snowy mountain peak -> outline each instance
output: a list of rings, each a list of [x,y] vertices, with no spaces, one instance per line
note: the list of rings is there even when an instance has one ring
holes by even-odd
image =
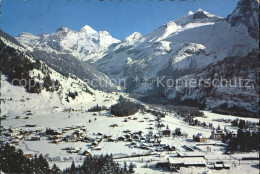
[[[216,15],[210,13],[199,8],[194,14],[191,10],[187,14],[180,18],[175,21],[176,24],[179,25],[183,26],[189,23],[200,22],[200,23],[203,22],[215,22],[219,20],[222,20],[223,18]]]
[[[28,32],[23,32],[19,34],[19,38],[21,36],[33,36],[33,34]]]
[[[91,26],[85,25],[80,31],[80,32],[93,33],[97,33],[97,31],[90,27]]]
[[[62,26],[60,27],[55,31],[58,32],[69,32],[71,30],[67,27]]]
[[[138,32],[134,32],[134,33],[127,37],[125,39],[126,42],[129,42],[137,40],[142,37],[142,34]]]
[[[190,10],[187,14],[187,16],[193,15],[195,13],[191,11]]]
[[[204,9],[203,11],[200,7],[196,12],[204,12]]]
[[[26,45],[39,50],[44,50],[48,52],[64,53],[70,54],[78,58],[78,59],[85,60],[89,59],[89,55],[98,51],[103,50],[110,46],[111,44],[121,42],[114,38],[106,31],[102,31],[98,32],[86,24],[80,31],[73,31],[66,27],[61,27],[56,30],[56,32],[49,34],[42,34],[38,36],[34,36],[33,34],[27,33],[21,33],[16,39],[20,42]]]
[[[99,34],[110,36],[112,35],[107,31],[99,31]]]

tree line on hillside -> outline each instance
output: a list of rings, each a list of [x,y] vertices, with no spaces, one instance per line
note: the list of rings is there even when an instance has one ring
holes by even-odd
[[[47,90],[48,91],[54,91],[59,89],[60,84],[58,80],[54,81],[52,81],[50,77],[50,73],[51,73],[49,69],[46,65],[41,63],[39,60],[33,61],[32,61],[27,58],[28,54],[11,47],[7,45],[2,41],[0,41],[0,47],[4,49],[0,52],[1,61],[0,62],[0,72],[1,70],[4,75],[7,75],[8,79],[8,81],[12,83],[12,85],[19,86],[24,86],[27,91],[27,92],[34,93],[40,93],[43,88]],[[43,73],[45,77],[41,80],[43,80],[43,84],[41,84],[35,80],[35,78],[30,77],[30,71],[32,70],[35,69],[39,70]],[[40,79],[39,75],[37,79]]]
[[[161,108],[168,112],[173,112],[183,117],[187,116],[198,117],[204,116],[204,113],[201,111],[200,111],[198,107],[185,106],[181,106],[171,105],[167,104],[169,105],[153,105],[153,106]]]
[[[140,104],[129,101],[131,100],[126,99],[121,96],[120,95],[119,101],[120,102],[116,104],[111,106],[111,114],[115,115],[116,116],[127,116],[132,115],[136,113],[140,110],[144,110],[144,106]]]
[[[107,107],[105,106],[100,106],[97,104],[98,105],[91,107],[93,108],[88,109],[89,112],[97,112],[102,111],[107,109]]]

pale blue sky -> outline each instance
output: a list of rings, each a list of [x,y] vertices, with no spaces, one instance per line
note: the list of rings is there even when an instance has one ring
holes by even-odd
[[[238,0],[189,0],[185,1],[177,0],[174,1],[168,0],[161,1],[157,0],[106,0],[102,1],[96,0],[2,0],[0,23],[0,28],[11,35],[16,36],[23,32],[29,32],[37,35],[40,33],[50,33],[55,32],[58,27],[65,26],[73,30],[80,30],[84,25],[88,25],[98,31],[103,30],[107,30],[112,36],[121,40],[136,31],[145,35],[158,27],[169,21],[177,19],[190,11],[195,11],[200,8],[220,16],[225,17],[233,11],[237,4]]]

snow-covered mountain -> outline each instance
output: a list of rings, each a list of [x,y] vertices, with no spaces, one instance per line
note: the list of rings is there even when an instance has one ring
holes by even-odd
[[[32,57],[45,62],[52,68],[60,73],[66,73],[68,68],[62,69],[64,63],[69,62],[74,70],[73,74],[82,79],[86,77],[80,72],[91,66],[86,63],[78,62],[82,59],[90,63],[98,70],[102,72],[115,81],[121,79],[125,79],[127,83],[126,91],[129,92],[156,94],[167,92],[165,97],[178,100],[193,100],[208,109],[212,109],[220,107],[242,108],[252,112],[257,108],[254,104],[258,95],[252,87],[249,92],[251,97],[250,101],[246,99],[246,93],[239,88],[226,90],[220,89],[204,89],[195,90],[194,95],[186,92],[191,89],[183,89],[178,92],[174,89],[170,90],[166,88],[160,89],[156,88],[153,79],[164,76],[170,77],[174,79],[190,78],[195,77],[200,80],[203,77],[219,77],[220,74],[231,78],[230,73],[227,75],[227,67],[234,69],[242,64],[246,65],[247,69],[241,69],[241,73],[246,77],[250,78],[255,86],[260,86],[255,82],[256,77],[252,72],[257,68],[246,64],[247,60],[248,59],[256,60],[251,57],[259,54],[259,39],[258,35],[259,31],[259,17],[258,12],[259,0],[240,0],[237,6],[232,13],[225,18],[220,17],[203,10],[199,9],[195,12],[190,11],[184,16],[176,20],[167,23],[144,36],[137,32],[135,32],[121,41],[115,39],[107,32],[98,32],[88,26],[83,27],[80,31],[73,31],[64,27],[59,28],[55,33],[49,34],[42,34],[35,36],[29,33],[23,33],[16,39],[23,45],[24,49],[30,50]],[[220,72],[215,75],[210,74],[211,67]],[[103,75],[96,72],[90,78]],[[233,101],[229,98],[233,95],[237,95]],[[238,56],[241,61],[239,64],[235,60]],[[232,73],[237,77],[240,73]],[[222,66],[218,66],[220,61]],[[137,81],[133,79],[137,76]],[[232,63],[231,67],[227,64]],[[222,96],[222,98],[215,96]]]
[[[255,0],[251,1],[244,0],[240,0],[234,12],[226,18],[222,18],[208,12],[198,9],[195,13],[190,11],[186,15],[175,21],[171,21],[162,26],[150,33],[142,37],[139,34],[137,38],[132,40],[134,34],[128,37],[120,43],[115,45],[111,45],[109,49],[101,52],[93,59],[93,65],[99,70],[105,73],[111,78],[122,78],[127,80],[127,91],[132,92],[145,93],[149,94],[154,93],[158,93],[158,90],[154,90],[154,84],[145,82],[145,80],[159,76],[169,76],[174,79],[187,77],[185,76],[203,72],[200,76],[210,70],[209,66],[231,56],[233,60],[237,57],[248,57],[248,53],[255,52],[257,56],[259,39],[255,35],[259,32],[258,23],[259,18],[258,9],[259,1]],[[237,102],[232,103],[239,108],[246,108],[251,111],[256,110],[256,106],[249,108],[250,103],[246,101],[246,97],[240,97]],[[204,98],[203,104],[209,109],[216,107],[217,100],[223,100],[218,98],[213,102],[205,102],[205,96],[201,90],[195,94]],[[253,89],[251,95],[256,97],[249,101],[253,103],[258,96]],[[227,96],[231,96],[235,90],[230,89],[225,91]],[[184,99],[185,97],[176,98],[168,92],[169,98]],[[255,76],[251,75],[250,78],[255,81]],[[223,67],[218,71],[225,72]],[[136,82],[135,76],[140,80]],[[239,89],[236,90],[239,94]],[[228,63],[224,61],[224,64]]]
[[[54,33],[46,35],[41,33],[39,36],[35,36],[29,33],[23,33],[19,35],[16,39],[27,48],[31,55],[37,60],[42,60],[52,68],[62,74],[68,76],[71,74],[75,75],[81,79],[89,82],[91,81],[94,83],[88,83],[92,88],[96,89],[108,91],[115,91],[116,87],[114,86],[106,75],[98,71],[93,67],[86,62],[79,59],[87,59],[88,55],[104,49],[113,43],[118,42],[118,40],[114,39],[108,32],[104,31],[98,32],[86,25],[79,32],[73,31],[65,27],[61,27]],[[101,85],[92,79],[103,79],[99,80]]]
[[[67,100],[67,101],[71,99],[68,93],[85,93],[90,95],[95,91],[81,80],[75,77],[73,78],[67,77],[55,71],[42,61],[36,60],[30,55],[28,54],[26,49],[19,44],[9,39],[12,37],[2,31],[1,32],[0,38],[1,52],[0,50],[1,62],[0,66],[2,74],[6,77],[4,81],[9,82],[9,86],[19,86],[21,89],[23,85],[25,92],[38,94],[46,92],[52,92],[58,94],[61,100],[61,102]],[[75,84],[75,88],[71,88],[71,85]],[[85,88],[85,91],[82,89]]]
[[[24,44],[33,49],[43,50],[48,52],[63,53],[67,53],[72,55],[76,57],[81,60],[89,60],[88,55],[95,53],[95,52],[103,50],[112,44],[120,42],[120,41],[114,38],[106,31],[96,31],[89,26],[85,25],[80,31],[73,31],[66,27],[62,27],[58,28],[56,32],[49,34],[42,34],[35,36],[30,33],[22,33],[16,38],[19,42]]]
[[[8,111],[14,113],[22,111],[31,110],[46,112],[55,109],[55,106],[59,106],[59,109],[72,108],[72,107],[80,109],[80,106],[86,109],[104,101],[106,96],[110,94],[105,92],[93,89],[88,82],[75,75],[71,74],[67,75],[65,70],[60,70],[61,67],[56,68],[55,63],[51,63],[47,60],[53,58],[61,57],[65,55],[54,55],[50,57],[51,54],[38,52],[36,53],[28,51],[28,49],[20,44],[16,39],[1,30],[0,31],[0,55],[1,59],[0,64],[0,70],[2,73],[1,79],[2,87],[1,89],[6,92],[2,96],[6,106],[8,102]],[[88,69],[87,72],[92,73],[86,77],[96,76],[97,79],[99,75],[96,70],[89,65],[84,67]],[[79,60],[73,57],[76,61],[71,58],[67,60],[73,60],[72,64],[77,64]],[[41,58],[37,58],[37,56],[47,56],[46,60],[41,60]],[[26,106],[23,104],[26,100],[30,100]],[[82,68],[78,66],[79,70]],[[43,55],[36,55],[41,54]]]
[[[247,26],[242,24],[237,26],[233,26],[225,19],[199,9],[195,13],[191,12],[177,20],[169,22],[155,30],[146,36],[140,37],[131,42],[128,41],[128,38],[116,45],[112,45],[109,49],[98,54],[93,65],[99,70],[105,73],[112,78],[126,78],[130,76],[134,76],[138,74],[140,76],[155,77],[159,72],[168,67],[170,60],[172,71],[178,70],[190,72],[190,67],[193,67],[194,71],[205,67],[209,64],[222,59],[228,56],[245,55],[252,49],[257,47],[257,41],[249,35]]]

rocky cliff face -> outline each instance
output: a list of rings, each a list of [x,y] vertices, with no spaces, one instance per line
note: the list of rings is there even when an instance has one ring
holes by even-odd
[[[241,24],[242,23],[246,25],[248,29],[249,34],[254,38],[257,40],[259,40],[259,0],[240,0],[237,5],[237,6],[234,10],[231,15],[229,15],[227,19],[231,24],[232,26],[236,26]]]

